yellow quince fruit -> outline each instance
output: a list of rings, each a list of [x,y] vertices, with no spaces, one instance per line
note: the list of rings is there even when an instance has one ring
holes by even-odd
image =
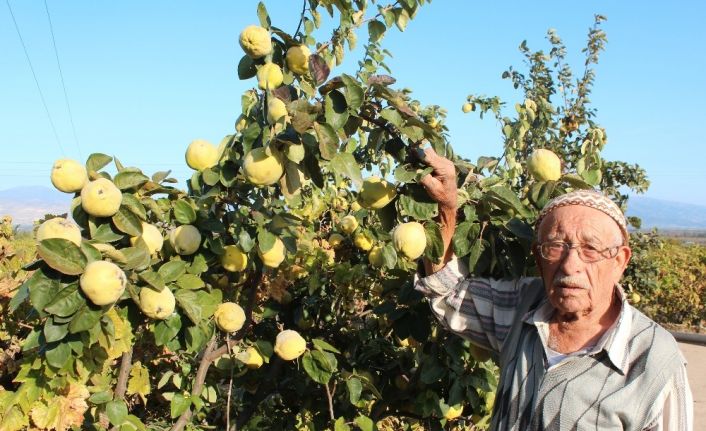
[[[73,221],[60,217],[45,220],[37,229],[36,236],[37,241],[54,238],[62,238],[70,241],[80,247],[82,238],[80,228]]]
[[[372,249],[373,245],[373,239],[369,237],[369,235],[364,232],[359,232],[354,235],[353,242],[355,246],[364,251],[368,251]]]
[[[461,415],[463,411],[463,405],[459,404],[453,406],[449,406],[449,407],[444,416],[446,420],[453,420],[461,416]]]
[[[112,304],[118,300],[122,295],[126,286],[127,280],[123,270],[113,263],[106,261],[94,261],[85,266],[84,273],[80,276],[79,285],[82,291],[95,305],[102,306]]]
[[[355,231],[358,228],[359,224],[355,216],[349,214],[343,217],[340,222],[340,229],[345,233],[349,235]]]
[[[140,304],[140,308],[144,314],[153,319],[162,320],[167,318],[174,312],[175,306],[175,297],[169,288],[165,286],[160,292],[148,287],[143,287],[140,291],[139,298]]]
[[[467,113],[471,112],[475,110],[475,104],[473,103],[468,102],[463,104],[462,109],[463,113]]]
[[[553,152],[546,149],[536,149],[530,156],[527,162],[527,166],[530,173],[537,181],[557,181],[561,176],[561,162],[558,156]]]
[[[263,357],[255,347],[250,346],[246,350],[239,353],[236,357],[239,361],[243,363],[247,368],[252,369],[256,369],[260,368],[263,364]]]
[[[341,246],[341,245],[345,239],[346,238],[337,233],[333,233],[328,237],[328,242],[331,247],[331,248],[335,249]]]
[[[239,272],[244,270],[247,266],[248,259],[246,254],[236,245],[229,245],[224,247],[224,253],[221,258],[221,262],[224,269],[231,272]]]
[[[308,47],[304,45],[299,45],[288,48],[286,55],[286,63],[289,70],[299,75],[303,75],[307,73],[309,69],[309,57],[311,53]]]
[[[111,181],[105,178],[100,178],[86,184],[81,191],[81,204],[84,211],[90,215],[97,217],[110,217],[117,213],[122,202],[122,193]]]
[[[71,193],[79,191],[85,186],[88,181],[87,171],[84,165],[72,159],[59,159],[54,162],[50,177],[52,184],[59,190],[67,193]]]
[[[249,25],[240,33],[239,40],[240,46],[249,57],[255,59],[263,57],[271,53],[273,48],[269,31],[262,27],[255,25]]]
[[[269,155],[264,147],[260,147],[252,150],[246,154],[243,160],[243,173],[248,182],[257,186],[265,186],[275,184],[282,176],[284,172],[284,166],[281,160],[276,155]]]
[[[384,261],[382,252],[383,248],[381,245],[376,245],[371,248],[368,254],[368,259],[371,265],[379,268],[384,265]]]
[[[287,361],[296,359],[306,351],[306,342],[296,330],[282,330],[276,337],[274,351],[280,358]]]
[[[196,139],[188,145],[185,155],[185,159],[188,166],[193,169],[199,171],[215,166],[218,162],[220,155],[217,147],[206,140],[200,139]]]
[[[361,206],[368,209],[378,209],[382,208],[391,202],[397,196],[396,188],[394,185],[376,176],[372,176],[364,180],[364,181],[359,194],[358,200]]]
[[[417,259],[423,254],[426,247],[426,235],[423,225],[417,222],[408,222],[398,225],[393,231],[393,244],[398,253],[400,253],[407,258],[411,260]]]
[[[200,246],[202,237],[198,229],[192,225],[182,225],[170,231],[169,238],[170,243],[176,252],[181,255],[190,255],[196,252]]]
[[[151,224],[145,222],[141,222],[142,228],[142,234],[139,236],[135,236],[130,238],[130,243],[133,247],[141,237],[146,244],[151,256],[161,250],[163,245],[164,239],[161,233],[157,227]]]
[[[224,302],[218,306],[214,314],[215,323],[222,331],[230,333],[240,330],[243,326],[245,321],[245,314],[243,309],[238,304],[231,302]]]
[[[267,120],[270,125],[274,125],[281,119],[287,117],[287,111],[286,104],[280,99],[276,97],[269,97],[267,105]]]
[[[281,68],[277,64],[271,63],[267,63],[259,67],[257,73],[258,87],[263,90],[273,90],[282,85],[283,79],[283,74]]]
[[[284,243],[277,237],[274,244],[267,252],[263,252],[258,245],[258,253],[264,265],[271,268],[276,268],[284,261],[285,257],[285,250]]]

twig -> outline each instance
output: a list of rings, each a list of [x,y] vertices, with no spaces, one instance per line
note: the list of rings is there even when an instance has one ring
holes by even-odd
[[[226,430],[230,430],[230,409],[232,393],[233,377],[233,371],[234,367],[232,365],[230,368],[230,374],[228,390],[227,398],[226,419]],[[229,353],[231,352],[230,341],[230,336],[226,334],[226,344],[228,348]]]
[[[191,398],[200,396],[208,369],[212,361],[213,360],[209,360],[210,356],[214,349],[216,344],[216,337],[214,335],[206,346],[192,387]],[[171,429],[171,431],[179,431],[183,430],[185,426],[191,418],[192,414],[191,408],[189,408],[181,414],[177,421]]]
[[[133,350],[132,347],[127,351],[122,353],[121,364],[115,389],[113,399],[116,400],[124,400],[127,388],[128,379],[129,377],[132,364],[132,358]],[[109,431],[116,431],[120,428],[115,424]]]
[[[333,390],[333,391],[329,389],[328,383],[324,384],[328,401],[329,411],[330,418],[332,422],[335,421],[335,414],[333,409],[333,405],[332,392],[335,391],[335,383],[334,381]]]
[[[304,0],[301,14],[300,18],[296,31],[293,33],[295,37],[299,33],[302,23],[303,25],[304,16],[306,9],[307,0]]]

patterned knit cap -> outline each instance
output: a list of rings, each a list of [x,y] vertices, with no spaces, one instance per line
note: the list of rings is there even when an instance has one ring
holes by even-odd
[[[572,205],[580,205],[590,207],[601,211],[613,219],[618,225],[621,231],[626,244],[629,238],[627,228],[627,221],[622,211],[617,204],[601,193],[593,190],[577,190],[557,197],[548,202],[541,211],[535,224],[535,230],[538,231],[541,223],[545,216],[553,210],[560,207]]]

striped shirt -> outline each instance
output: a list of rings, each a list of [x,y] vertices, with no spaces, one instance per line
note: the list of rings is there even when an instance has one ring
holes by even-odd
[[[693,400],[686,376],[685,360],[670,334],[630,305],[625,299],[622,289],[615,289],[622,302],[620,316],[593,347],[559,356],[548,347],[549,325],[554,309],[547,299],[541,279],[530,278],[508,281],[469,278],[467,269],[457,259],[453,259],[441,270],[427,277],[417,279],[415,287],[429,298],[432,311],[447,328],[481,347],[491,350],[500,361],[501,375],[491,426],[491,430],[580,430],[631,429],[639,431],[691,431],[693,427]]]

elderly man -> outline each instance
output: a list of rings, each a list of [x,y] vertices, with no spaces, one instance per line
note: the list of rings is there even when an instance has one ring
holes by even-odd
[[[630,305],[618,283],[631,255],[625,218],[620,209],[602,194],[590,191],[576,191],[556,198],[545,206],[537,219],[537,240],[533,250],[541,278],[527,278],[509,281],[469,278],[467,269],[454,256],[450,245],[456,222],[456,177],[454,165],[428,148],[422,155],[425,162],[435,170],[421,181],[432,198],[438,202],[446,254],[440,266],[425,262],[426,276],[417,280],[416,288],[429,297],[434,314],[451,330],[498,355],[501,374],[491,425],[491,430],[692,430],[693,402],[686,375],[685,361],[673,337],[665,330]]]

